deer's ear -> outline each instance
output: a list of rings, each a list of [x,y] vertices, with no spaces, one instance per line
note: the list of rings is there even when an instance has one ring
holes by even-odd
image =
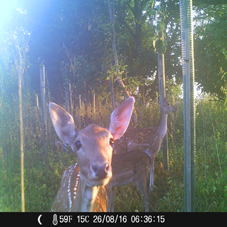
[[[129,124],[134,106],[135,99],[133,98],[135,97],[129,97],[123,102],[112,112],[110,120],[109,128],[108,128],[111,133],[112,133],[113,137],[115,140],[121,137],[125,132],[126,131]]]
[[[74,141],[75,138],[77,134],[76,126],[75,126],[73,118],[70,114],[58,105],[54,103],[49,103],[49,110],[52,122],[55,130],[57,134],[62,141],[71,145]]]
[[[162,101],[164,104],[167,102],[167,97],[164,97]]]

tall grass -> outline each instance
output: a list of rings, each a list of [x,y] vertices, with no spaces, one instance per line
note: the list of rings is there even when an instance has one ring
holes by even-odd
[[[44,166],[44,154],[41,125],[41,111],[35,107],[34,100],[36,96],[29,93],[23,96],[23,107],[25,142],[25,189],[26,211],[49,211],[55,196],[58,190],[63,172],[67,168],[77,160],[76,155],[70,151],[69,147],[65,149],[62,143],[57,144],[57,136],[53,129],[48,112],[47,113],[48,150],[47,161],[47,166]],[[196,211],[227,211],[227,161],[226,122],[227,110],[224,104],[209,101],[209,96],[197,103],[196,118],[197,127],[196,134],[197,151],[196,156]],[[182,100],[178,99],[176,103],[179,111],[172,116],[168,118],[169,167],[169,171],[164,171],[162,165],[162,150],[156,155],[155,164],[155,186],[153,192],[150,193],[150,211],[183,211],[183,193],[184,189],[183,178],[184,163],[183,132],[183,107]],[[21,211],[20,176],[20,160],[19,121],[18,98],[13,96],[8,97],[4,96],[0,101],[0,211]],[[117,188],[115,206],[115,211],[144,211],[145,207],[143,198],[133,184],[125,186]],[[158,103],[154,102],[148,107],[138,101],[135,105],[138,117],[137,127],[153,127],[157,125],[159,118],[159,108]],[[74,110],[76,125],[80,128],[91,122],[98,124],[101,122],[102,126],[106,126],[108,122],[111,111],[111,107],[102,106],[102,123],[98,112],[91,115],[91,110],[89,105],[88,112],[89,122],[81,121],[81,116],[85,115],[84,107],[79,112],[78,108]]]

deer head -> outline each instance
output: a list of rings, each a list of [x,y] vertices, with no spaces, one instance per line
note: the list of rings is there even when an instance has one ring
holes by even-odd
[[[170,114],[171,112],[175,112],[177,111],[177,107],[173,106],[172,104],[171,106],[171,103],[167,101],[167,97],[164,97],[162,101],[161,99],[160,106],[161,112],[162,110],[165,114],[166,113]]]
[[[49,103],[49,109],[52,122],[55,130],[60,139],[71,146],[72,150],[76,152],[78,158],[80,169],[80,177],[84,184],[89,187],[98,186],[103,186],[107,184],[112,176],[112,168],[111,166],[113,145],[114,141],[122,136],[126,130],[130,121],[132,112],[134,105],[135,101],[133,97],[129,97],[114,110],[111,115],[109,125],[106,129],[94,124],[92,124],[81,130],[77,129],[74,123],[73,117],[61,107],[54,103]]]

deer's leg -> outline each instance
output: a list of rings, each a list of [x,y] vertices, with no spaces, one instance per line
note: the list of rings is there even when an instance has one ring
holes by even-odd
[[[151,158],[151,162],[150,175],[150,179],[149,190],[152,191],[153,191],[154,181],[154,167],[155,155],[152,155]]]
[[[136,175],[136,178],[135,176],[134,181],[138,189],[139,189],[141,194],[143,194],[145,203],[145,212],[149,212],[149,194],[147,184],[147,174],[148,174],[146,170],[142,172],[141,173]]]
[[[145,205],[145,212],[149,212],[149,193],[147,188],[146,187],[144,195]]]

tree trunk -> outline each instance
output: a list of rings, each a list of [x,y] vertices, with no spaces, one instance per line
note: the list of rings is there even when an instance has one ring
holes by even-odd
[[[115,32],[114,22],[112,12],[110,0],[108,0],[108,4],[109,14],[110,21],[112,29],[112,46],[114,57],[115,64],[117,73],[118,71],[118,62],[116,49]],[[114,98],[113,83],[113,79],[111,76],[110,81],[110,86],[112,102],[112,108],[113,110],[115,109]],[[114,0],[113,1],[113,6],[114,4]]]
[[[20,142],[21,160],[21,192],[22,212],[25,212],[25,197],[24,180],[24,140],[23,123],[23,119],[22,102],[22,65],[21,54],[18,42],[17,43],[19,58],[19,63],[17,66],[18,75],[19,89],[18,88],[19,96],[19,107],[20,125]]]
[[[136,43],[137,57],[139,57],[139,52],[142,46],[142,36],[141,19],[142,13],[141,6],[139,2],[140,2],[139,0],[135,0],[134,5],[135,18],[136,26]]]
[[[164,97],[166,97],[165,80],[165,64],[164,53],[163,55],[160,51],[158,54],[158,68],[159,86],[159,101],[163,100]],[[167,134],[166,134],[163,139],[162,143],[163,159],[163,166],[164,170],[168,170],[169,166],[168,164],[169,164],[168,146],[168,138]]]

